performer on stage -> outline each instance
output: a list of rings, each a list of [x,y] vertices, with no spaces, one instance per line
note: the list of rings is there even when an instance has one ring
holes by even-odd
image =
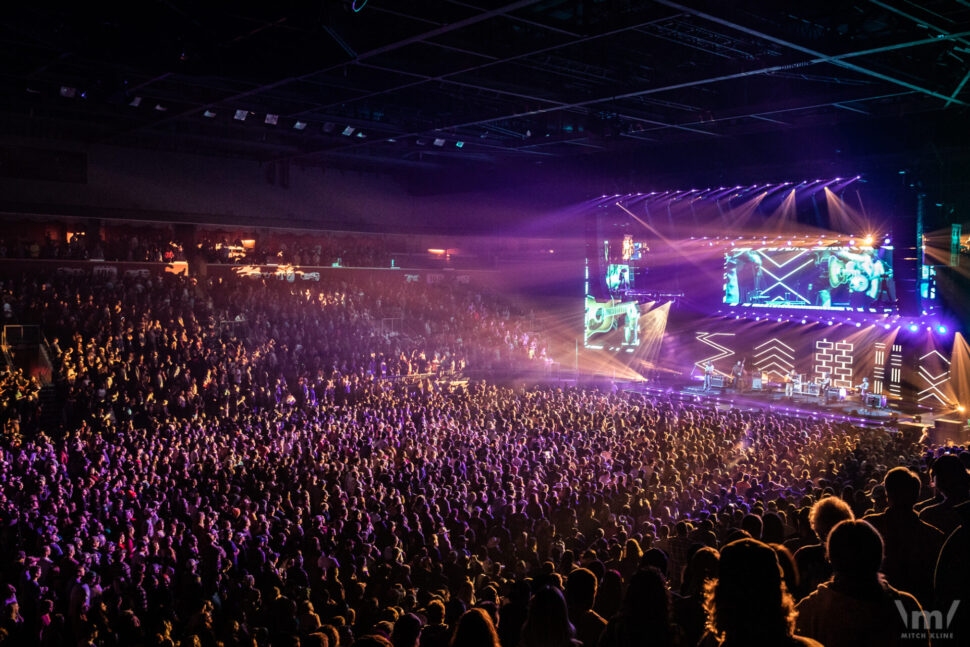
[[[828,390],[831,384],[831,377],[827,374],[823,374],[823,375],[819,383],[819,399],[820,403],[827,403],[828,399]]]
[[[743,373],[743,365],[742,361],[738,361],[734,366],[731,371],[732,379],[732,386],[737,392],[741,392],[741,380]]]
[[[793,398],[794,392],[795,380],[797,376],[793,368],[784,378],[785,382],[785,396],[789,398]]]
[[[714,368],[711,362],[709,361],[704,364],[704,390],[706,391],[710,390],[711,386],[712,379],[714,375]]]
[[[859,386],[860,396],[863,403],[865,405],[867,395],[869,391],[870,386],[869,385],[868,377],[864,377],[862,382]]]

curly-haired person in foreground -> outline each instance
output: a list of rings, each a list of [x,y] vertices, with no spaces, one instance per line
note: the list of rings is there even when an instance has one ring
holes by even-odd
[[[709,581],[707,588],[708,634],[701,642],[701,646],[736,647],[823,647],[817,641],[794,634],[796,613],[794,602],[784,583],[781,568],[774,550],[762,542],[751,539],[741,539],[727,545],[721,550],[718,579]]]

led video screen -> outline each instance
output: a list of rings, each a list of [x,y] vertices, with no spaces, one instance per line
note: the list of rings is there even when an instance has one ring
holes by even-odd
[[[632,285],[632,275],[629,265],[612,264],[608,266],[605,279],[607,287],[610,293],[618,292],[631,289]]]
[[[830,246],[826,247],[796,247],[733,248],[724,255],[724,283],[723,302],[729,306],[839,310],[861,310],[890,313],[896,309],[896,295],[892,263],[892,246],[871,247]]]
[[[623,350],[637,348],[640,344],[640,326],[641,306],[635,301],[622,301],[615,299],[600,301],[591,296],[586,296],[585,308],[584,345],[588,348],[595,348],[613,350]]]

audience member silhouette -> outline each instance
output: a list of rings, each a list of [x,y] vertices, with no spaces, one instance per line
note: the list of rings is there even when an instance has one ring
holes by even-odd
[[[570,621],[566,602],[561,590],[552,586],[544,586],[534,594],[529,604],[528,614],[521,630],[520,647],[578,647],[575,628]]]
[[[911,634],[918,633],[918,628],[909,626],[914,613],[921,614],[923,609],[911,594],[897,590],[884,581],[879,572],[883,557],[883,542],[877,531],[866,521],[846,520],[836,525],[829,535],[827,542],[827,555],[833,569],[833,577],[796,605],[798,616],[796,625],[800,633],[818,640],[827,647],[892,647],[898,645],[929,645],[928,635],[925,639],[916,638]]]
[[[855,519],[852,510],[841,498],[829,496],[818,501],[812,506],[810,516],[810,525],[817,539],[815,543],[799,548],[794,557],[799,577],[799,590],[792,593],[798,597],[802,597],[813,590],[821,583],[827,580],[831,574],[831,567],[825,557],[825,544],[828,534],[837,523],[847,519]]]
[[[883,483],[886,489],[889,504],[885,512],[870,515],[864,518],[880,533],[885,549],[885,558],[881,567],[889,584],[916,597],[922,605],[929,606],[933,601],[933,572],[944,537],[940,530],[921,520],[913,508],[918,499],[920,491],[920,479],[906,467],[895,467],[887,473]]]
[[[472,608],[465,612],[459,620],[448,647],[500,647],[498,636],[491,618],[482,608]]]
[[[696,646],[704,633],[707,618],[705,607],[705,590],[708,582],[717,578],[719,557],[718,551],[710,547],[701,547],[692,554],[684,573],[684,581],[680,591],[681,595],[674,598],[674,616],[683,636],[683,644],[688,647]]]
[[[565,593],[569,609],[569,616],[576,629],[576,638],[585,647],[596,647],[607,624],[606,620],[593,610],[597,592],[597,578],[591,571],[585,568],[576,568],[567,576]]]
[[[720,647],[822,647],[818,641],[794,634],[796,616],[793,599],[785,586],[775,551],[770,546],[753,539],[742,539],[729,544],[721,550],[717,581],[709,581],[707,589],[708,630]]]
[[[937,492],[942,495],[943,500],[922,509],[918,515],[921,520],[939,529],[947,538],[961,523],[960,515],[953,509],[961,504],[967,502],[970,497],[970,477],[965,466],[957,456],[952,454],[945,454],[935,460],[931,467],[931,476]]]
[[[680,643],[676,639],[677,633],[672,625],[672,609],[670,597],[663,575],[656,568],[648,568],[635,573],[631,578],[619,612],[610,619],[599,643],[600,647],[628,647],[647,646],[669,647]]]

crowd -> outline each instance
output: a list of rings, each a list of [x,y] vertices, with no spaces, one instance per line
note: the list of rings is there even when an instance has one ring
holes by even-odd
[[[310,266],[329,266],[336,264],[347,267],[388,267],[393,256],[391,247],[387,238],[379,235],[347,233],[312,234],[308,232],[300,234],[272,234],[250,239],[248,244],[244,244],[243,236],[215,235],[206,235],[198,247],[208,262],[247,264],[286,264]]]
[[[14,436],[18,435],[21,422],[26,421],[27,426],[32,426],[36,423],[38,410],[40,387],[39,381],[30,377],[8,365],[4,359],[0,358],[0,391],[0,430]]]
[[[391,244],[386,236],[357,233],[266,233],[238,232],[232,234],[202,231],[195,250],[206,261],[212,263],[259,264],[282,264],[328,266],[338,262],[341,266],[368,267],[388,267],[392,256]],[[55,235],[50,231],[27,227],[10,227],[0,238],[0,258],[58,260],[86,260],[140,262],[169,262],[187,259],[184,245],[171,227],[135,227],[130,225],[108,224],[96,231],[79,231],[64,235]],[[405,237],[397,237],[403,250]],[[55,229],[69,229],[69,225],[58,225]]]
[[[290,264],[298,266],[390,267],[393,260],[397,267],[437,267],[445,265],[479,269],[494,266],[498,259],[517,261],[547,258],[558,244],[547,240],[390,234],[344,231],[304,231],[202,226],[180,228],[170,225],[105,222],[93,227],[90,222],[39,222],[26,220],[8,224],[0,234],[0,259],[24,259],[123,262],[168,262],[201,259],[208,263],[233,264]]]
[[[85,261],[169,262],[186,259],[181,245],[173,240],[170,232],[148,228],[107,228],[107,235],[89,235],[84,232],[76,232],[62,238],[53,236],[49,232],[42,235],[27,233],[17,234],[16,228],[9,229],[6,235],[0,239],[0,258]]]
[[[547,357],[542,339],[531,328],[529,319],[501,300],[470,288],[401,282],[388,283],[364,279],[323,284],[246,278],[194,280],[167,274],[162,277],[107,277],[93,282],[87,274],[28,274],[0,283],[7,323],[40,325],[49,343],[56,381],[65,402],[64,418],[68,426],[104,417],[122,421],[136,418],[142,423],[154,416],[192,417],[202,413],[227,415],[243,409],[312,404],[330,397],[342,402],[381,378],[464,374],[470,363],[478,373],[508,372],[520,365],[544,366]]]
[[[969,453],[954,447],[923,448],[897,433],[772,412],[729,410],[662,397],[571,388],[501,386],[498,382],[404,379],[400,376],[504,366],[508,358],[542,359],[541,343],[519,316],[495,299],[455,286],[352,284],[300,285],[240,278],[224,282],[165,277],[104,280],[33,276],[5,282],[0,294],[15,319],[43,326],[64,401],[63,429],[27,433],[0,446],[0,591],[5,597],[0,644],[387,647],[603,647],[725,645],[927,645],[937,610],[941,620],[932,644],[966,644],[967,608],[959,604],[967,588]]]

